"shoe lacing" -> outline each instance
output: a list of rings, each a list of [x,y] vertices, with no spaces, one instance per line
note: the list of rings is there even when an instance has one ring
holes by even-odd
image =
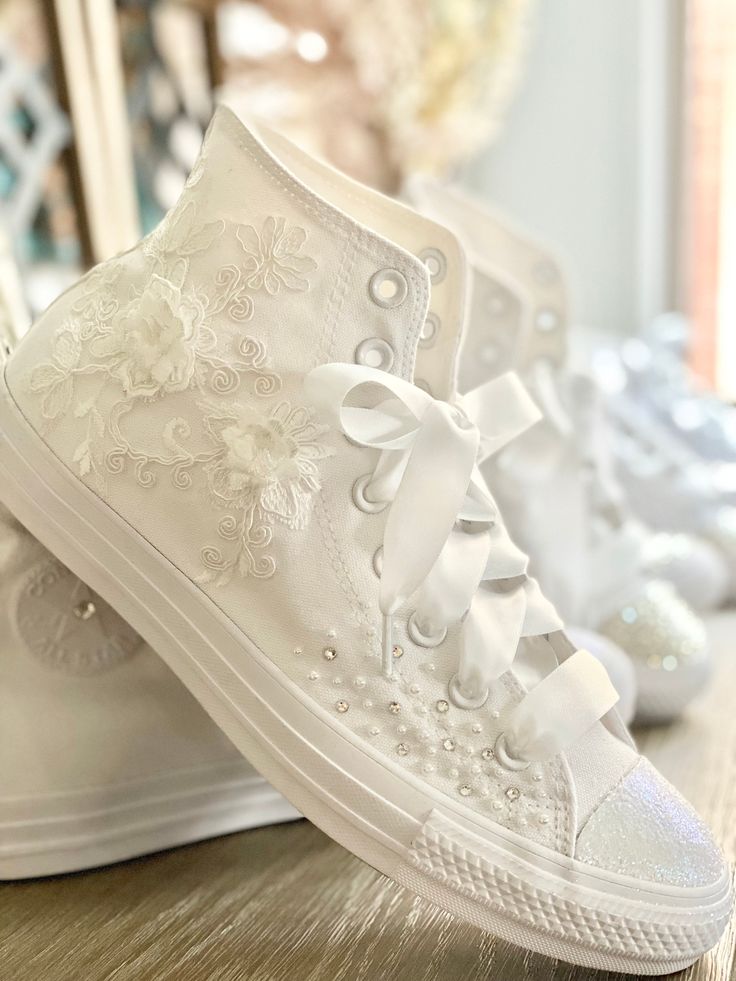
[[[452,404],[436,399],[423,389],[383,371],[359,365],[327,364],[310,371],[305,383],[311,399],[352,442],[379,451],[378,461],[361,490],[366,501],[389,504],[383,540],[379,606],[383,619],[382,670],[389,679],[393,671],[393,617],[412,596],[415,600],[414,623],[423,637],[443,636],[448,626],[461,622],[459,661],[448,691],[455,704],[471,710],[485,703],[491,684],[511,667],[521,637],[552,633],[563,627],[556,613],[527,572],[527,558],[511,541],[478,466],[541,418],[541,414],[515,374],[509,373],[484,383]],[[614,705],[618,697],[601,665],[587,651],[576,651],[530,691],[516,707],[504,731],[501,752],[522,765],[552,756],[573,742]],[[379,390],[382,398],[368,401]]]

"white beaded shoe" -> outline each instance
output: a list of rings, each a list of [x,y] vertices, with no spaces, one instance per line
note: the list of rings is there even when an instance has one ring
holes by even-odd
[[[0,508],[0,794],[0,880],[44,876],[90,868],[227,833],[300,816],[242,758],[167,667],[105,602],[78,580]]]
[[[520,385],[510,375],[458,400],[453,383],[463,308],[464,259],[451,233],[335,173],[273,135],[267,146],[221,108],[182,200],[144,244],[98,268],[49,309],[10,357],[0,401],[0,492],[34,533],[108,600],[156,649],[265,777],[332,838],[418,895],[514,943],[590,967],[653,974],[682,969],[715,943],[730,916],[729,876],[716,845],[694,812],[635,751],[613,707],[617,696],[597,660],[570,644],[511,541],[475,465],[538,417]]]
[[[465,236],[472,270],[473,295],[470,322],[460,367],[461,391],[510,368],[521,372],[544,415],[544,423],[490,461],[486,473],[516,542],[530,554],[533,571],[565,619],[601,633],[630,655],[636,676],[638,721],[666,722],[681,713],[699,692],[710,674],[710,658],[704,625],[667,583],[651,580],[646,552],[650,534],[633,519],[613,476],[600,400],[591,381],[566,370],[567,301],[563,273],[552,255],[505,220],[451,189],[418,179],[408,189],[426,213],[446,220]],[[660,571],[667,571],[661,555]]]

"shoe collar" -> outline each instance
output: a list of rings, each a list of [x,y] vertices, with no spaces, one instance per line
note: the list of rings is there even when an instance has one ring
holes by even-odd
[[[224,142],[249,150],[241,165],[248,167],[255,161],[277,175],[286,186],[317,207],[321,218],[348,227],[355,236],[369,239],[390,260],[393,256],[397,270],[409,268],[419,282],[425,295],[404,324],[404,330],[415,333],[417,340],[413,373],[395,368],[391,370],[429,391],[437,398],[452,400],[455,394],[458,353],[464,325],[468,270],[463,248],[455,235],[443,225],[388,197],[359,183],[302,150],[288,139],[258,123],[244,123],[228,107],[220,106],[214,116],[206,139],[212,147]]]

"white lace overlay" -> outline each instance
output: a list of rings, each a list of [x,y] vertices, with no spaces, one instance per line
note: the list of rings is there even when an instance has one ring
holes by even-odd
[[[140,485],[153,488],[164,471],[179,490],[190,491],[198,474],[211,502],[224,512],[217,524],[218,535],[226,544],[203,544],[201,581],[225,584],[235,575],[268,578],[275,572],[275,560],[267,551],[275,522],[295,531],[307,526],[314,494],[321,488],[317,461],[333,452],[321,440],[326,428],[315,423],[310,409],[292,405],[280,396],[282,377],[269,369],[266,348],[260,340],[242,331],[261,303],[277,303],[281,291],[306,291],[317,263],[302,251],[307,242],[307,232],[279,217],[266,217],[261,227],[198,219],[196,204],[189,199],[178,208],[143,244],[148,276],[143,289],[132,288],[122,277],[120,263],[115,259],[93,270],[83,281],[68,316],[55,332],[51,359],[33,369],[29,389],[41,400],[41,412],[50,425],[69,413],[85,423],[85,436],[72,455],[79,474],[104,496],[108,478],[131,471]],[[163,424],[157,452],[140,436],[140,417],[151,405],[183,392],[192,392],[187,419],[174,415]],[[208,251],[224,235],[232,236],[237,260],[219,267],[207,282],[190,274],[191,257]],[[86,381],[83,398],[77,391],[82,378]],[[195,429],[205,436],[195,440]]]

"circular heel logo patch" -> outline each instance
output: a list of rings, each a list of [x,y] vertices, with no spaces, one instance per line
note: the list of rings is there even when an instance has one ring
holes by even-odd
[[[92,675],[106,670],[132,656],[142,643],[141,638],[109,605],[52,556],[47,556],[32,568],[18,594],[15,610],[15,624],[18,635],[34,656],[49,668],[76,675]]]

